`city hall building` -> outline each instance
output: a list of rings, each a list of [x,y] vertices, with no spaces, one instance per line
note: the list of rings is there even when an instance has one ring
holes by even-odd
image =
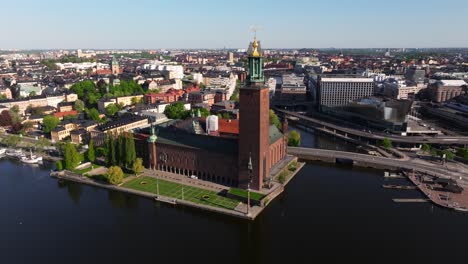
[[[240,88],[239,107],[239,121],[234,123],[219,121],[215,115],[206,119],[199,116],[184,120],[175,120],[153,127],[134,130],[138,151],[137,155],[143,157],[145,166],[150,169],[170,172],[188,176],[196,175],[199,179],[242,188],[246,188],[250,182],[250,188],[259,190],[271,179],[270,170],[287,156],[287,123],[284,123],[281,130],[269,123],[269,89],[265,85],[264,81],[262,53],[259,41],[255,39],[250,44],[248,52],[249,58],[249,74],[245,86]]]

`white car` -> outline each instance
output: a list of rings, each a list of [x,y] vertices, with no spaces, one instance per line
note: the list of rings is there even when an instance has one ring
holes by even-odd
[[[198,179],[198,177],[194,175],[191,175],[190,178],[194,179]]]

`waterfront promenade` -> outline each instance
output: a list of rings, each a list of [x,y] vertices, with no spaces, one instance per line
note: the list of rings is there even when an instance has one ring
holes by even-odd
[[[299,162],[296,169],[289,174],[283,184],[276,182],[268,189],[263,189],[261,193],[265,195],[259,205],[252,205],[247,214],[247,205],[240,201],[231,209],[214,206],[198,202],[194,202],[189,199],[181,197],[170,197],[154,193],[157,190],[143,191],[127,187],[126,183],[140,179],[144,179],[146,177],[174,183],[187,188],[187,194],[192,189],[205,190],[214,194],[228,191],[229,187],[210,182],[188,178],[184,176],[166,172],[149,170],[145,170],[143,174],[136,176],[127,177],[122,184],[114,185],[85,176],[68,171],[51,171],[50,176],[56,178],[116,191],[136,195],[169,204],[185,206],[221,214],[238,218],[249,220],[254,220],[265,208],[273,200],[284,191],[284,186],[301,170],[304,164]],[[90,174],[94,174],[91,170]],[[103,169],[99,168],[95,170]]]

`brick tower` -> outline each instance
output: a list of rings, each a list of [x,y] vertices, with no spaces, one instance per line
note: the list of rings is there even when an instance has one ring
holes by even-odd
[[[264,85],[263,64],[260,44],[256,39],[250,44],[248,52],[249,56],[249,74],[247,78],[247,84],[240,88],[240,92],[239,101],[240,105],[239,144],[239,187],[246,189],[250,181],[250,188],[258,190],[262,188],[263,180],[270,176],[268,167],[269,161],[269,89]]]

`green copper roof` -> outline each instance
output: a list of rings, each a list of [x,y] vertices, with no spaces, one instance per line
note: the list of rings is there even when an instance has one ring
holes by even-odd
[[[283,137],[283,133],[275,126],[277,125],[270,125],[269,132],[269,143],[272,144],[276,142],[276,141],[282,137]]]

